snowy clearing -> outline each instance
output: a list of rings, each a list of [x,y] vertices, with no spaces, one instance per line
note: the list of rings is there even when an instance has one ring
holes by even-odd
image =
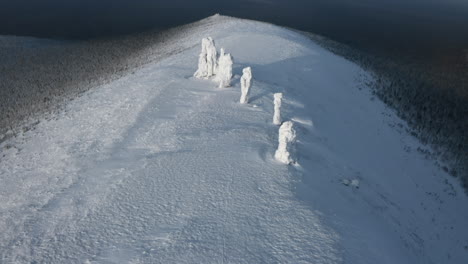
[[[149,64],[120,79],[94,89],[68,104],[65,111],[39,123],[36,128],[0,144],[0,263],[383,263],[463,263],[468,259],[467,198],[457,182],[416,151],[421,145],[411,136],[388,125],[402,122],[379,101],[374,100],[361,81],[371,77],[356,65],[328,52],[300,34],[273,25],[219,16],[201,21],[191,34],[180,37],[188,48],[161,61]],[[219,89],[214,81],[195,79],[201,38],[211,37],[234,58],[232,87]],[[288,166],[276,161],[274,155],[278,142],[278,126],[272,125],[274,93],[283,93],[281,120],[293,120],[296,133],[295,154],[297,164]],[[240,104],[240,77],[245,67],[252,67],[254,78],[248,104]]]

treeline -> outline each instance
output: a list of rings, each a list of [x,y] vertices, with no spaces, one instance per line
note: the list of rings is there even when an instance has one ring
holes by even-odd
[[[418,149],[424,154],[442,162],[441,168],[455,177],[459,177],[463,185],[468,192],[468,64],[462,54],[456,59],[452,60],[449,69],[442,69],[439,65],[431,64],[426,61],[412,58],[402,58],[391,56],[374,56],[322,37],[310,34],[309,36],[327,49],[356,63],[374,74],[374,81],[370,85],[375,95],[396,111],[397,115],[408,123],[410,133],[432,149],[431,153],[430,151]]]

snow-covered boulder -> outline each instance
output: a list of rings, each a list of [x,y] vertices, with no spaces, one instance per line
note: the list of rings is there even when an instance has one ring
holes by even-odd
[[[195,72],[194,77],[208,79],[216,74],[217,66],[217,51],[215,46],[214,41],[211,37],[202,39],[202,49],[200,55],[199,54],[198,70]]]
[[[222,50],[221,55],[219,58],[216,79],[219,83],[219,87],[222,88],[229,87],[231,84],[231,80],[233,75],[232,71],[233,65],[233,59],[231,55],[229,54],[224,54],[224,50]]]
[[[288,121],[283,123],[279,129],[279,133],[278,148],[275,153],[275,159],[282,163],[287,164],[293,163],[294,161],[291,154],[292,145],[294,144],[296,137],[296,133],[293,127],[293,123],[292,121]]]
[[[359,189],[360,183],[361,182],[357,179],[351,179],[353,180],[347,179],[342,179],[341,182],[343,185],[348,186],[355,187],[353,188]]]
[[[241,94],[240,103],[243,104],[247,104],[248,102],[249,93],[252,81],[252,74],[251,67],[248,67],[243,69],[243,74],[240,81],[241,83]]]
[[[275,93],[274,96],[274,109],[273,124],[277,125],[281,125],[282,121],[281,120],[281,109],[283,93]]]
[[[359,188],[360,184],[360,181],[358,179],[355,179],[351,180],[351,186],[357,188]]]

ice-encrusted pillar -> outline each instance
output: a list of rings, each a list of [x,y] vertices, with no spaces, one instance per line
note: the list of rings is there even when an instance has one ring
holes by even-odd
[[[291,154],[292,145],[294,144],[296,137],[296,133],[293,127],[293,123],[292,121],[288,121],[283,123],[279,129],[278,149],[276,150],[275,155],[275,159],[280,162],[286,164],[290,164],[294,162],[294,161]]]
[[[251,67],[248,67],[243,69],[243,74],[240,81],[241,83],[241,94],[240,103],[243,104],[247,104],[249,99],[249,93],[252,81],[252,74]]]
[[[283,93],[275,93],[274,96],[274,109],[273,124],[277,125],[281,125],[281,109]]]
[[[202,79],[202,78],[207,79],[211,77],[215,74],[217,67],[217,53],[215,45],[213,39],[210,37],[202,39],[202,49],[200,55],[199,54],[198,68],[194,75],[194,77]]]
[[[231,85],[231,80],[233,75],[232,71],[233,65],[233,60],[232,56],[228,53],[229,54],[222,54],[219,59],[216,79],[219,83],[219,88],[223,88],[228,87]]]

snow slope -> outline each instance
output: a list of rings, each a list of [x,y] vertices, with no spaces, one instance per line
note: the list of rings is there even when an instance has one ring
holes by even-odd
[[[39,123],[35,129],[2,143],[0,167],[0,263],[464,263],[468,258],[467,199],[457,183],[416,150],[424,147],[397,125],[405,125],[380,102],[375,100],[361,81],[371,77],[355,65],[328,52],[300,34],[273,25],[219,16],[200,21],[190,34],[180,37],[187,48],[159,62],[151,63],[120,79],[99,87],[70,102],[65,111]],[[223,47],[234,56],[235,87],[220,89],[212,81],[194,79],[201,39],[208,36],[214,37],[218,48]],[[273,93],[284,93],[282,116],[284,120],[294,120],[297,133],[297,166],[279,164],[273,157],[277,145],[278,127],[272,125]],[[240,95],[239,74],[248,66],[252,67],[254,79],[248,106],[238,103]],[[343,180],[354,180],[360,186],[344,185]]]

